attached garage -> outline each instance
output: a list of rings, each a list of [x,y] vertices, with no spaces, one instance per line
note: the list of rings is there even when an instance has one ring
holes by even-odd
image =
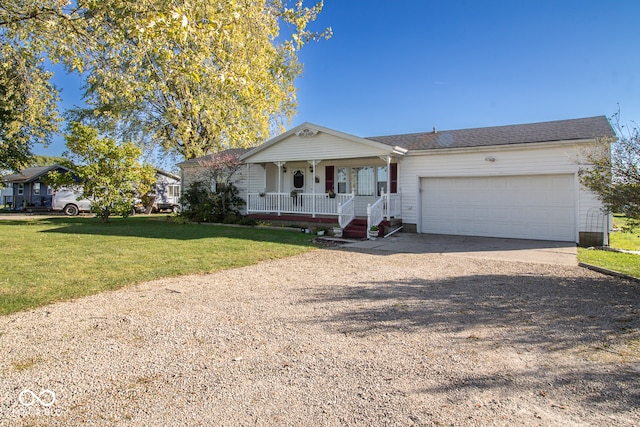
[[[533,175],[474,177],[436,177],[420,179],[421,209],[421,232],[426,233],[546,240],[567,241],[576,241],[576,183],[574,174],[556,174],[554,175]]]

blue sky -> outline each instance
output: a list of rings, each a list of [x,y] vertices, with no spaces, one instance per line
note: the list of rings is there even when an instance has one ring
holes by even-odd
[[[314,28],[332,27],[334,34],[330,40],[310,43],[300,53],[305,73],[297,80],[299,112],[290,125],[310,122],[359,136],[372,136],[429,131],[434,127],[443,130],[525,123],[614,114],[620,106],[623,121],[640,121],[640,26],[636,24],[640,11],[640,1],[547,0],[443,0],[438,2],[423,0],[325,0],[325,7]],[[64,105],[77,103],[77,83],[61,74],[55,79],[61,88]],[[46,150],[35,148],[38,154],[59,155],[65,148],[59,140]]]

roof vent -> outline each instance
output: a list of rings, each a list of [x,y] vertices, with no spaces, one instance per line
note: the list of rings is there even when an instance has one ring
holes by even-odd
[[[308,128],[304,128],[295,133],[297,136],[304,137],[312,137],[318,134],[318,130]]]

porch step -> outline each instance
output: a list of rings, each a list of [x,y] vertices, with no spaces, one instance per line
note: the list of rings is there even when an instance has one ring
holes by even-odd
[[[343,231],[343,236],[351,238],[367,238],[367,219],[354,219]]]

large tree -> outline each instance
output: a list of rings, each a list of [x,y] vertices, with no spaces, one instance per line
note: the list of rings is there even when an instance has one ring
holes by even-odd
[[[135,198],[145,195],[150,192],[155,179],[155,169],[149,165],[142,165],[138,160],[141,154],[141,149],[131,142],[119,143],[112,139],[100,137],[96,129],[73,122],[70,126],[70,132],[66,137],[69,150],[66,155],[75,166],[74,170],[66,174],[52,173],[49,178],[54,186],[73,185],[79,181],[80,198],[90,199],[92,211],[98,215],[102,222],[107,222],[111,214],[126,216],[131,212]]]
[[[3,44],[0,48],[0,169],[19,170],[26,166],[30,163],[31,151],[34,144],[39,143],[46,145],[50,141],[52,134],[58,130],[59,119],[57,112],[57,92],[49,81],[51,74],[45,71],[39,58],[27,49]]]
[[[189,158],[224,148],[253,145],[267,138],[273,130],[287,122],[296,108],[294,80],[302,71],[297,59],[297,51],[309,40],[330,35],[330,29],[320,33],[309,32],[306,27],[322,10],[322,2],[306,8],[301,0],[290,6],[286,0],[74,0],[5,0],[0,7],[0,41],[9,46],[24,48],[37,58],[47,56],[51,61],[64,63],[68,70],[81,72],[86,84],[86,100],[90,109],[74,115],[100,127],[101,131],[124,140],[149,141]],[[55,94],[55,88],[49,86],[48,93]]]
[[[611,212],[624,213],[630,220],[628,229],[640,226],[640,131],[635,123],[624,125],[620,123],[620,112],[618,111],[610,120],[618,136],[617,141],[604,140],[596,149],[586,153],[587,166],[580,168],[580,180],[583,185],[596,193],[607,209]]]

